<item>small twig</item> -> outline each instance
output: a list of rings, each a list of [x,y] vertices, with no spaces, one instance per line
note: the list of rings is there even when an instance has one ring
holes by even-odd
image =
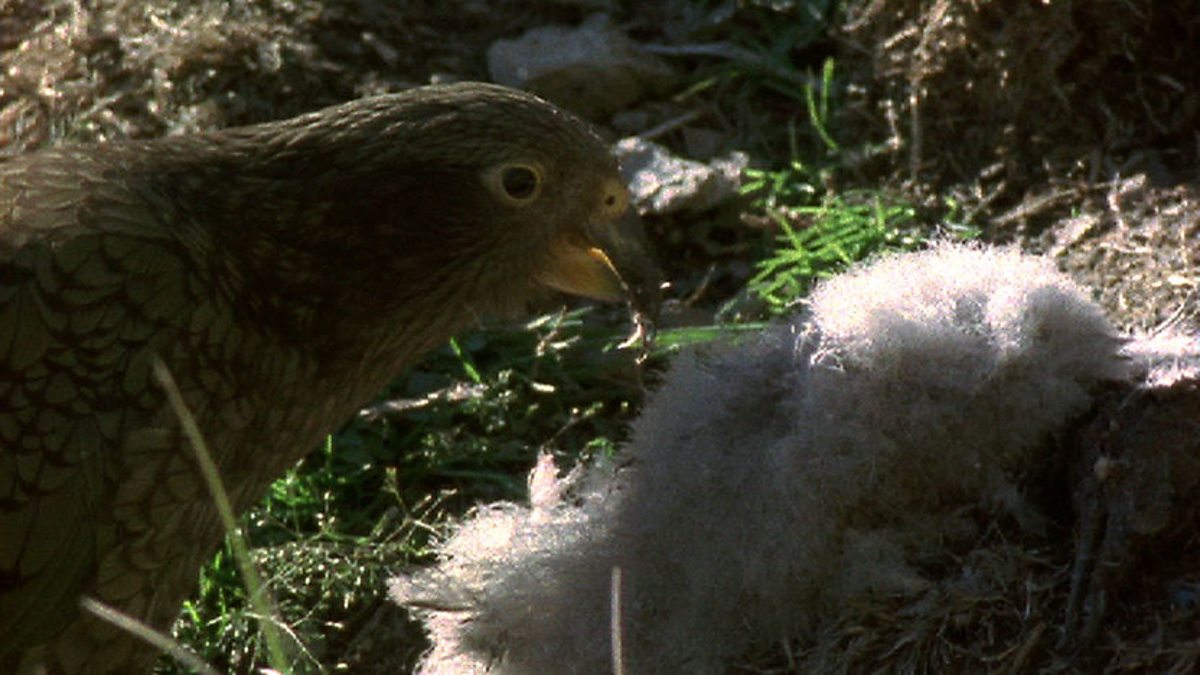
[[[1039,622],[1015,652],[1014,656],[1009,660],[1001,672],[1005,675],[1016,675],[1027,671],[1030,659],[1036,649],[1040,644],[1047,625],[1043,622]]]
[[[661,56],[684,57],[705,56],[745,62],[753,62],[759,58],[755,52],[729,42],[716,42],[714,43],[699,43],[676,45],[650,43],[641,45],[642,50]]]
[[[286,663],[282,641],[275,622],[282,622],[274,608],[275,604],[252,562],[247,544],[238,527],[229,497],[197,423],[186,403],[171,372],[161,358],[155,356],[152,361],[153,375],[163,389],[194,452],[195,457],[229,539],[242,580],[246,587],[252,607],[259,615],[274,617],[274,622],[258,621],[266,642],[271,663],[278,667],[284,667]]]
[[[610,616],[611,648],[613,675],[626,675],[623,642],[621,593],[622,589],[622,572],[620,566],[613,566],[611,574],[611,609]]]
[[[1151,336],[1157,336],[1165,334],[1181,325],[1194,319],[1195,311],[1191,308],[1197,297],[1197,290],[1194,286],[1188,292],[1186,296],[1176,309],[1165,319],[1160,323],[1149,330],[1148,334]]]
[[[937,39],[938,31],[934,30],[941,24],[949,10],[951,4],[946,0],[939,0],[922,18],[921,36],[916,49],[917,63],[915,72],[909,84],[910,128],[910,179],[914,186],[919,185],[923,159],[922,104],[924,97],[924,79],[926,68],[933,57],[934,48],[933,44]]]
[[[696,109],[684,114],[669,120],[638,134],[638,138],[645,140],[651,140],[671,132],[696,120],[704,114],[704,110]]]
[[[708,290],[716,271],[716,264],[714,263],[708,266],[703,276],[692,293],[691,293],[678,304],[683,307],[692,307]]]
[[[813,78],[795,71],[787,64],[782,64],[772,59],[768,54],[738,46],[727,42],[681,45],[646,44],[641,46],[646,52],[669,57],[713,57],[728,60],[760,71],[794,86],[805,87],[814,85]]]
[[[437,403],[453,403],[480,398],[487,392],[487,385],[460,382],[453,385],[431,392],[420,397],[387,400],[361,409],[358,414],[360,418],[370,421],[377,420],[387,416],[400,415],[427,407]]]
[[[171,638],[137,619],[93,598],[85,596],[80,599],[81,608],[99,619],[135,636],[173,658],[189,669],[201,675],[220,675],[217,671],[207,664],[194,653]]]
[[[1074,188],[1064,188],[1035,198],[1027,199],[1010,210],[991,219],[992,225],[1001,226],[1012,224],[1020,220],[1028,219],[1045,211],[1055,207],[1079,195],[1079,191]]]

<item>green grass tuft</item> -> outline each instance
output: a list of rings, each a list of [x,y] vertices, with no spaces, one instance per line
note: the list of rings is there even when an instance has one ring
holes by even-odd
[[[875,195],[868,203],[853,203],[840,196],[829,197],[822,205],[790,207],[783,218],[778,211],[774,216],[781,232],[777,247],[771,255],[757,264],[756,271],[750,282],[750,289],[767,303],[773,313],[780,314],[790,311],[798,300],[806,296],[815,281],[839,272],[849,264],[885,250],[914,250],[928,237],[914,227],[915,211],[910,205],[885,203],[882,197]]]
[[[540,316],[521,326],[498,327],[461,335],[395,383],[379,400],[271,486],[268,496],[239,521],[283,620],[268,622],[282,632],[287,662],[270,666],[286,674],[320,673],[360,637],[384,602],[385,581],[404,567],[428,561],[430,543],[444,532],[449,520],[475,504],[526,497],[525,478],[541,448],[556,453],[566,466],[586,457],[613,454],[643,394],[632,375],[633,350],[613,350],[627,327],[586,309]],[[174,635],[222,673],[248,673],[267,666],[267,650],[258,626],[262,614],[252,608],[228,545],[202,570],[199,593],[186,604]],[[164,659],[158,673],[186,672]]]

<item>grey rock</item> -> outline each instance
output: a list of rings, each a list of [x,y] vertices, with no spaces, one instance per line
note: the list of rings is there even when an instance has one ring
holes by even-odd
[[[621,170],[631,190],[634,205],[642,215],[662,215],[687,211],[694,212],[707,210],[736,195],[741,184],[741,174],[748,164],[748,156],[741,152],[734,152],[706,164],[674,155],[662,145],[637,137],[628,137],[616,144],[615,152],[621,164]]]
[[[489,49],[487,57],[490,75],[496,83],[528,90],[591,119],[604,119],[647,95],[665,92],[673,86],[677,76],[666,62],[642,49],[638,44],[612,25],[607,14],[594,14],[577,27],[549,26],[532,29],[517,39],[496,41]]]

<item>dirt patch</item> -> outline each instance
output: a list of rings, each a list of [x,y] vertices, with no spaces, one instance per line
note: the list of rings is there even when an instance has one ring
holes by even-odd
[[[843,52],[856,74],[873,83],[863,101],[874,109],[863,117],[878,125],[892,115],[903,141],[901,165],[910,181],[935,189],[977,183],[989,189],[981,197],[1009,208],[1045,181],[1078,178],[1094,182],[1144,169],[1162,183],[1194,171],[1197,154],[1195,131],[1200,121],[1200,73],[1192,66],[1200,56],[1200,19],[1193,4],[1185,1],[1155,3],[1108,0],[1086,3],[1030,2],[916,2],[900,1],[850,3],[841,36]]]
[[[1018,241],[1062,256],[1064,267],[1095,289],[1122,325],[1145,328],[1184,312],[1195,288],[1197,136],[1200,125],[1200,72],[1193,66],[1200,58],[1200,18],[1191,2],[995,3],[942,1],[929,3],[896,1],[850,3],[837,41],[854,79],[870,82],[845,110],[847,123],[872,138],[886,138],[893,153],[880,176],[934,207],[949,195],[966,216],[983,224],[986,238],[996,241]]]
[[[111,0],[83,3],[16,0],[0,10],[0,155],[12,155],[64,139],[89,141],[128,137],[146,137],[276,119],[361,96],[397,90],[439,79],[486,79],[484,51],[493,40],[545,22],[579,20],[582,10],[558,6],[532,8],[522,2],[459,2],[450,12],[438,2],[403,2],[291,0],[221,3],[132,2]]]
[[[1056,227],[1045,230],[1039,242],[1048,252],[1058,256],[1065,269],[1097,291],[1100,300],[1112,314],[1131,330],[1152,331],[1166,324],[1195,325],[1197,313],[1196,296],[1200,275],[1200,192],[1194,184],[1171,187],[1153,187],[1144,173],[1109,187],[1084,203],[1078,214],[1061,220]]]

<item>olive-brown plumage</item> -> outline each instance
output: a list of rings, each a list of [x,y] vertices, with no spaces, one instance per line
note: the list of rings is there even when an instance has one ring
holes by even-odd
[[[280,122],[194,136],[56,149],[0,162],[0,670],[37,665],[62,673],[136,672],[149,666],[154,654],[114,629],[79,613],[80,596],[93,597],[162,630],[168,627],[222,533],[194,459],[150,367],[157,356],[170,368],[208,443],[238,511],[257,500],[265,486],[414,359],[478,317],[515,311],[545,286],[605,299],[621,288],[614,266],[644,304],[653,304],[654,268],[620,222],[629,202],[607,149],[580,121],[531,96],[491,85],[465,84],[427,88],[359,101]]]

